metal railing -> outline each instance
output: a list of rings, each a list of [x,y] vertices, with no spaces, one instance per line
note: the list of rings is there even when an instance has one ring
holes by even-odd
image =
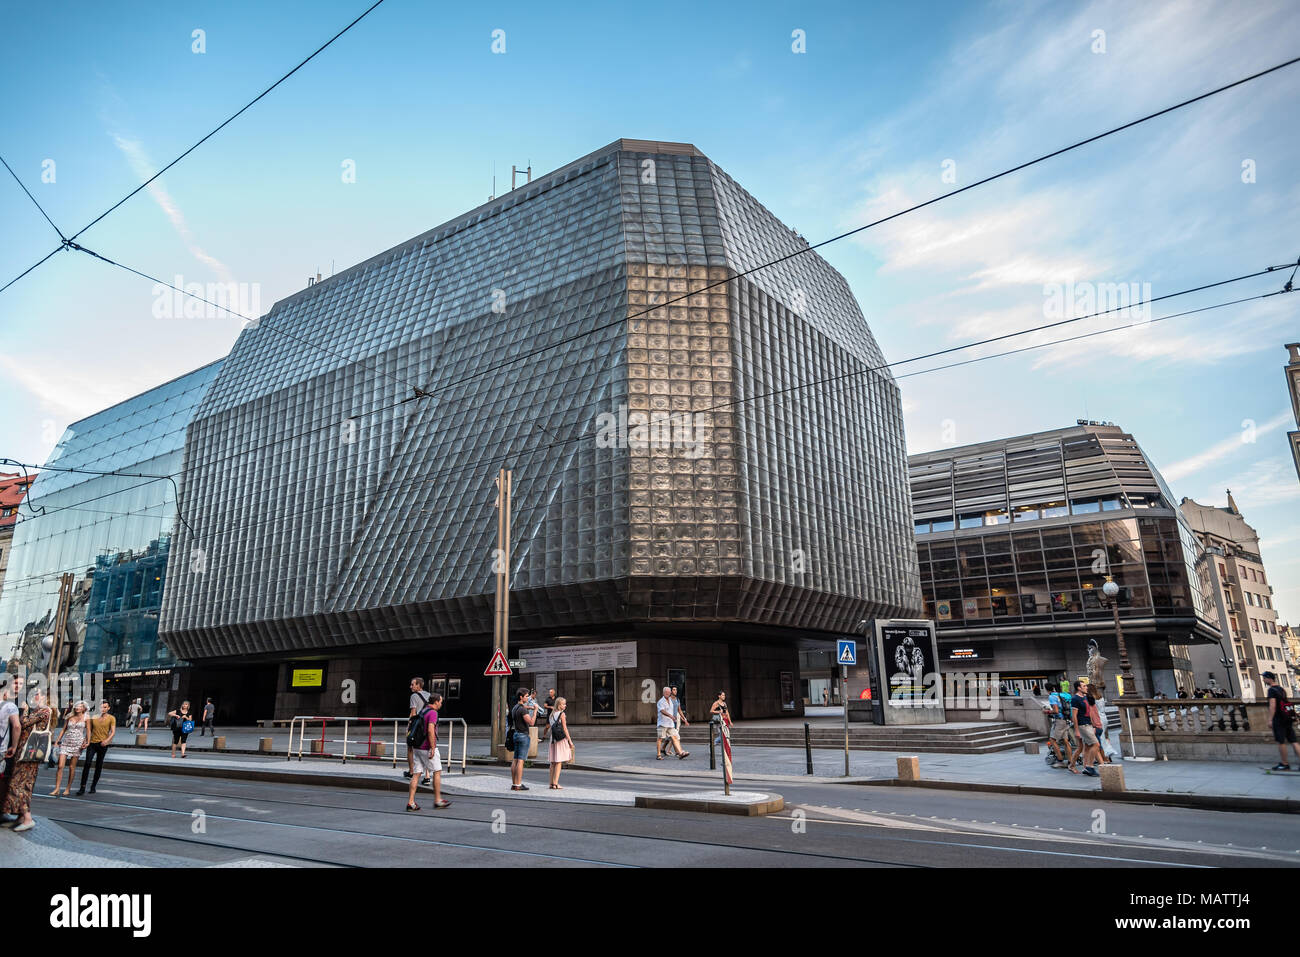
[[[399,756],[399,744],[405,749],[406,730],[410,719],[403,717],[294,716],[290,722],[286,761],[295,757],[295,732],[298,736],[296,756],[300,762],[305,754],[326,757],[339,757],[345,764],[349,759],[370,760],[388,760],[388,756],[371,754],[373,743],[380,742],[388,746],[388,724],[392,726],[391,761],[393,768],[397,768]],[[446,723],[448,732],[443,745],[443,734],[439,734],[439,751],[446,747],[446,766],[449,770],[456,761],[456,723],[460,725],[461,741],[459,762],[461,773],[466,774],[468,746],[468,724],[463,718],[439,718],[437,723],[439,727]],[[331,726],[342,725],[342,737],[329,737]],[[328,750],[329,744],[341,744],[341,751],[332,753]],[[320,735],[316,735],[314,730],[315,724],[320,724]],[[309,723],[314,729],[308,738]],[[380,729],[380,737],[376,737],[376,725]]]

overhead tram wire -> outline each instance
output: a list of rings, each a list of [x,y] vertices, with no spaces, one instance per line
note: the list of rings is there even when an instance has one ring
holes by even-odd
[[[417,478],[385,486],[379,494],[386,495],[465,472],[482,470],[487,466],[482,462],[473,462],[421,475]],[[1090,332],[1081,336],[1035,344],[1017,350],[978,357],[956,365],[964,365],[1013,354],[1045,348],[1061,343],[1124,330],[1132,327],[1125,325]],[[1282,294],[1287,290],[1278,290],[1273,292],[1242,298],[1156,318],[1143,323],[1143,325],[1201,313],[1247,302],[1265,299]],[[512,468],[518,468],[519,461],[564,445],[591,438],[591,433],[585,432],[564,439],[560,439],[516,453],[512,458]],[[222,526],[216,531],[225,532],[255,530],[280,520],[277,516],[255,522]],[[295,514],[302,516],[311,515],[339,506],[336,500]],[[535,505],[520,509],[516,516],[516,521],[538,508],[547,507],[550,503],[540,502]],[[844,377],[835,377],[831,379],[807,383],[802,386],[833,382],[843,385]],[[949,366],[942,366],[910,373],[916,375],[931,371],[938,371]]]
[[[271,325],[263,325],[259,318],[250,317],[219,303],[215,303],[208,299],[109,258],[74,242],[69,242],[68,248],[85,253],[94,258],[179,293],[222,310],[233,316],[251,323],[259,332],[265,330],[284,336],[298,343],[348,363],[358,362],[365,363],[365,357],[359,360],[334,351],[311,341]],[[411,390],[412,394],[402,401],[427,397],[427,393],[406,381],[374,367],[373,371]]]
[[[738,279],[774,266],[971,190],[1168,114],[1293,65],[1300,62],[1299,56],[1282,63],[1078,141],[891,214],[791,252],[768,262],[735,273],[725,278],[709,282],[699,288],[643,309],[639,312],[564,338],[467,375],[462,381],[496,372],[501,369],[607,329],[619,327],[632,320],[681,302]],[[432,395],[459,382],[433,389]]]
[[[66,242],[67,238],[53,221],[2,156],[0,156],[0,164],[2,164],[45,219],[58,235],[61,241]]]
[[[896,380],[964,366],[992,359],[1000,358],[1131,329],[1139,329],[1160,322],[1194,315],[1227,307],[1287,294],[1297,290],[1284,288],[1273,292],[1242,298],[1167,315],[1128,325],[1108,327],[1074,336],[1061,338],[1006,351],[914,371],[897,376]]]
[[[1118,306],[1113,308],[1040,325],[915,356],[876,366],[869,366],[847,373],[807,381],[782,389],[746,397],[687,413],[672,413],[664,418],[665,423],[681,415],[696,415],[725,410],[747,403],[766,398],[770,398],[821,385],[842,384],[855,377],[866,375],[889,368],[944,355],[1035,332],[1106,315],[1130,308],[1130,306]],[[471,462],[425,474],[418,478],[384,487],[382,495],[462,473],[476,471],[486,467],[480,462]],[[298,433],[293,433],[269,443],[236,452],[208,462],[201,463],[201,468],[211,468],[233,459],[248,455],[300,437],[338,428],[340,423],[334,422],[324,426]],[[1169,299],[1257,277],[1291,267],[1291,262],[1235,277],[1201,285],[1147,300],[1148,303]],[[590,432],[584,432],[516,454],[521,457],[591,438]],[[251,524],[221,525],[216,531],[223,532],[262,527],[279,519],[272,518]],[[411,400],[406,399],[351,417],[358,418],[395,408]],[[332,502],[299,514],[311,514],[336,504]],[[1276,293],[1220,304],[1224,306],[1259,298],[1266,298]],[[203,537],[187,524],[192,535]],[[1117,331],[1129,326],[1119,326],[1105,331]],[[998,356],[978,357],[974,361]],[[112,476],[126,473],[104,473]],[[1191,310],[1187,314],[1195,313],[1202,310]],[[1020,351],[1043,346],[1032,346]],[[161,476],[139,476],[157,478]]]
[[[381,4],[385,0],[377,0],[369,8],[271,85],[144,182],[75,233],[70,237],[64,237],[61,231],[55,226],[63,245],[0,287],[1,293],[27,275],[50,258],[57,252],[69,247],[69,243],[117,209],[188,155],[277,87],[337,40]],[[36,200],[28,193],[34,204]],[[54,223],[46,216],[52,227]]]
[[[228,125],[298,71],[342,36],[385,1],[376,0],[373,4],[337,33],[277,80],[195,143],[110,207],[74,233],[70,240],[74,240],[125,203],[177,164],[209,139]]]

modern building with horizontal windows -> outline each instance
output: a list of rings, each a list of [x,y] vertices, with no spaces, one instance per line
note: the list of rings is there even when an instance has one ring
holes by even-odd
[[[274,714],[406,714],[407,680],[417,673],[445,683],[449,713],[486,719],[496,557],[495,476],[512,468],[511,653],[537,650],[521,682],[557,684],[573,720],[653,721],[645,684],[684,683],[688,708],[699,715],[723,687],[740,717],[800,713],[798,649],[851,630],[865,617],[914,617],[919,607],[899,391],[845,279],[704,155],[688,144],[621,140],[283,300],[240,337],[189,427],[183,486],[190,526],[179,528],[162,610],[162,635],[186,659],[278,668]]]
[[[909,456],[909,467],[918,557],[926,617],[936,621],[943,670],[998,672],[1010,690],[1086,675],[1087,641],[1096,638],[1113,677],[1121,671],[1112,613],[1101,590],[1109,574],[1120,587],[1120,616],[1139,695],[1194,688],[1188,646],[1219,640],[1218,617],[1203,593],[1203,552],[1166,484],[1132,436],[1112,424],[1081,421],[1073,427]]]
[[[68,621],[65,670],[101,673],[115,714],[124,721],[128,702],[138,696],[155,715],[164,713],[183,697],[203,693],[191,669],[159,635],[159,616],[179,510],[172,477],[180,475],[187,424],[222,367],[218,360],[67,426],[19,510],[0,599],[0,635],[10,666],[35,666],[41,658],[40,641],[54,630],[62,575],[75,577]],[[241,683],[209,674],[206,687],[228,686],[226,705],[233,710]]]

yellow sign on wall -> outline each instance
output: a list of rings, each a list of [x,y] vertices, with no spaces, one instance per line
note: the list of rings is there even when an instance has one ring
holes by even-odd
[[[323,685],[324,669],[293,669],[292,674],[291,686],[295,688],[321,688]]]

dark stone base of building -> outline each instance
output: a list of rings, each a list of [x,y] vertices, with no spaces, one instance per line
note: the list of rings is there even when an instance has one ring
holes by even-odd
[[[666,683],[677,683],[690,720],[705,721],[718,692],[725,690],[732,715],[739,720],[803,715],[797,637],[733,635],[714,626],[705,634],[687,626],[665,633],[612,632],[566,636],[566,641],[512,634],[509,657],[517,658],[523,649],[636,643],[636,667],[542,670],[529,665],[506,680],[510,698],[518,687],[540,687],[541,698],[552,685],[567,700],[569,719],[575,725],[610,724],[654,725],[657,702]],[[481,725],[490,722],[492,680],[482,675],[492,655],[490,635],[478,639],[440,640],[432,648],[368,654],[353,648],[334,657],[248,660],[237,670],[225,665],[207,665],[197,670],[208,676],[223,676],[216,692],[203,690],[218,702],[238,698],[241,724],[265,719],[286,720],[296,716],[371,718],[405,717],[408,711],[410,678],[418,676],[445,696],[442,715]],[[604,678],[608,694],[594,687]],[[301,687],[302,681],[318,682],[316,687]],[[200,681],[186,682],[197,689]]]

